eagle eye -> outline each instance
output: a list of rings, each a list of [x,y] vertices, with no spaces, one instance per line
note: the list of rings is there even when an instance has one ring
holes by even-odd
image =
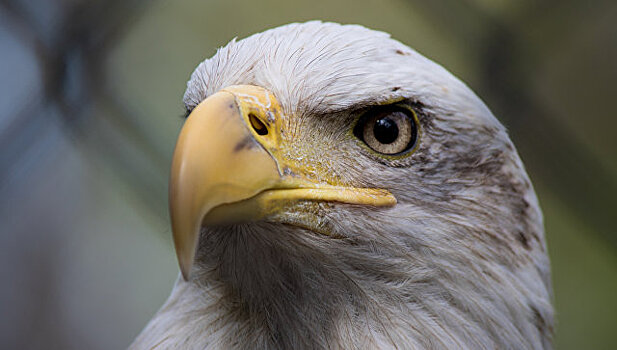
[[[396,155],[404,153],[413,148],[416,142],[418,129],[417,126],[417,119],[413,110],[408,109],[398,106],[387,106],[373,109],[361,116],[354,129],[354,134],[376,152],[387,155]]]

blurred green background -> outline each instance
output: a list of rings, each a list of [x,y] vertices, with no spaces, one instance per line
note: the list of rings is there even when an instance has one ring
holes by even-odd
[[[384,31],[441,64],[470,85],[508,128],[535,184],[544,211],[552,268],[558,324],[555,342],[558,349],[617,349],[617,136],[617,107],[617,1],[497,0],[237,1],[160,1],[0,0],[0,317],[0,343],[4,349],[124,349],[165,300],[178,273],[167,215],[167,175],[175,139],[182,123],[183,106],[181,100],[189,75],[198,63],[234,37],[241,37],[289,22],[317,19],[360,24]]]

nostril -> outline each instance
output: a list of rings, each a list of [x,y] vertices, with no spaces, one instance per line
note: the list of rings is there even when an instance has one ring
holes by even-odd
[[[258,118],[254,115],[253,113],[249,114],[249,120],[253,128],[257,133],[259,135],[263,135],[261,136],[268,134],[268,130],[265,124]]]

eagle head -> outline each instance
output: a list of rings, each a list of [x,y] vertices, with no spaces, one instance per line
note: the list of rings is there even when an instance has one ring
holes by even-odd
[[[283,26],[231,42],[197,67],[188,82],[184,100],[188,117],[179,136],[173,159],[169,191],[172,232],[182,275],[167,302],[133,344],[133,348],[202,348],[362,349],[367,348],[438,349],[550,348],[553,320],[549,268],[540,209],[532,186],[506,130],[470,89],[442,67],[385,34],[356,25],[310,22]]]

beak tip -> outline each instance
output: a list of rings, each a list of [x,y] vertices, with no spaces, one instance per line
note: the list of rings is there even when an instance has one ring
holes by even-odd
[[[183,270],[185,269],[181,269],[181,273],[184,281],[187,282],[190,280],[190,272],[188,271]]]
[[[196,254],[199,239],[201,224],[194,224],[199,221],[194,219],[201,216],[192,214],[192,211],[183,207],[178,203],[179,201],[170,200],[171,205],[170,208],[171,215],[170,216],[173,235],[173,241],[176,253],[177,261],[184,280],[189,281]]]
[[[197,243],[199,234],[199,230],[190,231],[186,231],[174,230],[174,242],[178,264],[184,280],[189,282],[194,259],[195,257]]]
[[[184,280],[185,281],[189,281],[191,276],[192,260],[191,262],[183,261],[181,260],[183,259],[179,259],[179,264],[181,273]]]

